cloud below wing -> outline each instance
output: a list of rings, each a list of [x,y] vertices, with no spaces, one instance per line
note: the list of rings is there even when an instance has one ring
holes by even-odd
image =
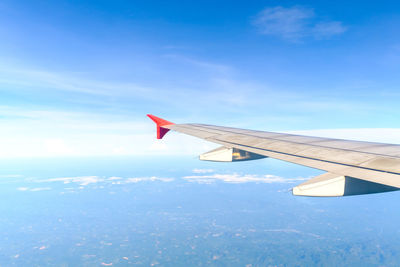
[[[307,180],[309,178],[285,178],[277,176],[271,175],[255,175],[247,174],[243,175],[236,173],[231,174],[216,174],[196,175],[184,176],[183,178],[187,180],[192,182],[207,183],[215,182],[216,181],[220,181],[228,183],[245,183],[249,182],[264,183],[295,183],[295,182]]]

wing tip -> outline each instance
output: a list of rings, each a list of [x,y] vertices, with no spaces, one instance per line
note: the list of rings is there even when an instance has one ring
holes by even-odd
[[[148,117],[156,123],[157,129],[157,139],[162,139],[164,136],[170,129],[162,127],[164,126],[171,125],[175,124],[171,122],[158,117],[151,114],[147,114]]]
[[[174,123],[171,122],[156,116],[151,114],[147,114],[148,117],[152,120],[159,126],[173,125]]]

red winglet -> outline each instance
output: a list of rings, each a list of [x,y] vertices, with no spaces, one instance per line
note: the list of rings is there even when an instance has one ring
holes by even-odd
[[[147,114],[148,117],[156,123],[157,127],[157,139],[162,139],[163,137],[170,129],[162,127],[163,126],[169,125],[173,125],[174,123],[168,121],[155,116],[150,114]]]

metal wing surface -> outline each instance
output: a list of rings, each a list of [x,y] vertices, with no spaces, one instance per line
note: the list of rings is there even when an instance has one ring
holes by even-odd
[[[293,188],[293,194],[309,196],[333,196],[354,195],[392,191],[400,189],[400,145],[346,140],[316,137],[272,132],[250,130],[202,124],[174,124],[151,115],[149,115],[157,124],[158,133],[163,133],[160,138],[169,130],[171,130],[190,135],[212,142],[220,144],[227,149],[224,153],[245,152],[286,161],[322,170],[328,172]]]

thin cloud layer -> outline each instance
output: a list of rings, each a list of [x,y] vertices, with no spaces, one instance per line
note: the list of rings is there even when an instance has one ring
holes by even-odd
[[[70,186],[63,189],[67,191],[61,192],[61,194],[70,193],[76,193],[77,189],[81,190],[86,188],[86,186],[94,185],[95,188],[104,188],[108,185],[116,186],[120,185],[133,184],[145,182],[171,182],[176,180],[172,178],[152,176],[146,177],[133,177],[125,178],[114,176],[109,177],[89,176],[78,176],[74,177],[62,177],[56,178],[42,179],[28,178],[25,182],[32,183],[58,183],[67,184]],[[23,186],[16,188],[18,191],[27,192],[32,192],[52,190],[54,188],[48,187],[38,187]]]
[[[227,183],[246,183],[250,182],[257,183],[276,183],[287,184],[300,182],[309,179],[307,178],[285,178],[273,175],[240,174],[236,173],[226,174],[222,174],[214,173],[215,170],[211,169],[195,169],[191,171],[196,175],[188,175],[182,177],[184,181],[209,184],[217,181],[221,181]],[[168,177],[151,176],[139,177],[130,177],[126,178],[114,176],[109,177],[89,176],[78,176],[74,177],[66,177],[43,179],[34,179],[30,178],[26,181],[36,183],[60,183],[69,185],[73,187],[64,188],[68,190],[75,190],[74,184],[82,189],[89,185],[103,186],[104,185],[122,185],[146,182],[174,182],[176,179]],[[17,188],[20,191],[34,191],[51,190],[49,186],[43,187],[34,187],[26,186]]]
[[[264,183],[293,183],[305,180],[309,178],[285,178],[277,176],[271,175],[249,175],[251,174],[243,175],[235,173],[231,174],[218,174],[200,175],[184,176],[183,178],[187,180],[192,182],[205,183],[211,183],[216,181],[220,181],[228,183],[245,183],[249,182]]]
[[[276,7],[266,8],[259,13],[253,21],[253,23],[259,30],[261,34],[281,37],[286,40],[297,42],[307,37],[311,37],[315,39],[324,39],[344,33],[347,28],[339,21],[317,21],[317,18],[313,9],[296,6],[287,8],[279,6]]]
[[[169,178],[153,176],[149,177],[135,177],[125,178],[113,176],[108,178],[105,178],[97,176],[78,176],[76,177],[65,177],[55,178],[43,179],[35,181],[36,182],[44,183],[57,182],[61,182],[65,184],[75,183],[81,186],[85,186],[91,184],[105,183],[118,184],[124,184],[144,182],[152,182],[157,181],[166,182],[170,182],[174,180],[173,178]]]

